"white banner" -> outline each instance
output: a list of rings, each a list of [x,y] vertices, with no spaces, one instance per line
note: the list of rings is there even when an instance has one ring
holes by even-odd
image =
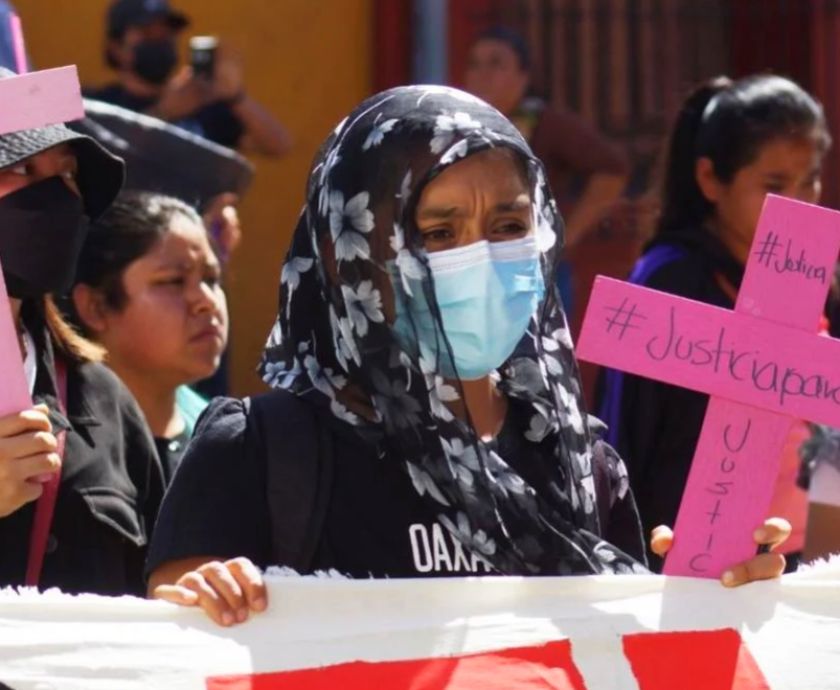
[[[715,582],[648,576],[566,578],[357,581],[316,578],[270,577],[270,610],[241,627],[227,630],[216,627],[199,611],[139,600],[0,593],[0,684],[15,690],[251,690],[353,688],[431,690],[554,688],[561,690],[835,690],[840,687],[840,561],[829,567],[729,591]]]

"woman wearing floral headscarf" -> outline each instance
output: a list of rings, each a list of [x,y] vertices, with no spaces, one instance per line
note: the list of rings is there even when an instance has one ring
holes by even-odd
[[[293,416],[303,407],[318,417],[322,432],[334,437],[332,493],[310,570],[333,569],[353,577],[412,577],[477,572],[524,575],[561,575],[643,572],[644,549],[637,515],[620,458],[593,436],[583,405],[572,345],[551,277],[561,224],[540,165],[515,127],[495,109],[463,92],[441,87],[403,87],[369,98],[340,125],[322,147],[309,177],[307,200],[283,269],[279,319],[270,337],[260,371]],[[199,425],[162,510],[148,568],[153,595],[187,605],[202,605],[219,623],[232,624],[265,607],[265,591],[257,568],[278,563],[272,513],[265,488],[267,457],[247,452],[255,444],[246,402],[228,399],[215,402]],[[779,574],[784,564],[780,556],[765,553],[731,573],[731,584]],[[783,541],[785,528],[765,524],[762,542]]]

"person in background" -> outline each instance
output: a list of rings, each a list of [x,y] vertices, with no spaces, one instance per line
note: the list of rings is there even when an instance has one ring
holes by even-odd
[[[631,283],[731,310],[735,303],[766,194],[770,193],[814,204],[820,199],[822,162],[831,143],[821,105],[795,83],[777,76],[754,76],[734,82],[722,77],[701,85],[685,100],[671,133],[659,191],[659,212],[653,238],[630,276]],[[609,369],[602,376],[596,408],[609,427],[608,439],[626,461],[644,527],[675,523],[706,411],[708,395]],[[787,519],[794,526],[787,552],[799,553],[804,545],[808,496],[796,484],[799,467],[798,448],[810,436],[806,423],[800,422],[793,427],[784,452],[782,470],[770,511]],[[651,553],[652,566],[658,570],[662,562]]]
[[[190,24],[187,17],[169,6],[168,0],[113,0],[108,12],[105,54],[107,65],[118,72],[118,81],[103,88],[86,91],[87,97],[151,115],[179,125],[218,144],[245,152],[277,157],[285,155],[291,148],[291,134],[246,91],[242,63],[223,46],[219,47],[213,79],[209,80],[193,74],[189,66],[178,71],[178,35]]]
[[[73,294],[73,307],[84,332],[106,349],[108,364],[136,397],[155,438],[167,482],[170,481],[206,401],[186,386],[215,373],[227,340],[227,306],[220,279],[221,268],[201,218],[193,208],[176,199],[160,195],[134,192],[123,194],[104,217],[94,225],[82,251]]]
[[[809,492],[808,497],[809,502],[807,528],[803,558],[806,563],[840,554],[840,430],[820,425],[813,425],[813,435],[800,449],[802,464],[800,479],[800,486]]]
[[[550,186],[565,220],[566,251],[583,241],[589,232],[595,229],[624,190],[629,172],[628,160],[618,147],[607,140],[582,118],[570,112],[556,109],[532,93],[531,82],[531,60],[529,48],[523,38],[510,29],[498,27],[480,33],[472,44],[465,79],[466,89],[495,107],[516,124],[536,155],[545,165]],[[560,267],[557,278],[565,308],[570,312],[573,306],[573,277],[571,265],[565,260]],[[573,184],[583,178],[584,182],[583,192],[576,194]]]
[[[77,335],[62,317],[51,295],[69,290],[90,222],[101,216],[119,193],[124,177],[123,162],[105,151],[93,140],[59,125],[0,135],[0,258],[12,317],[24,364],[24,373],[34,406],[0,418],[0,587],[15,587],[27,584],[74,593],[88,592],[105,595],[143,594],[143,565],[164,489],[162,469],[149,431],[133,398],[114,374],[99,363],[103,353],[93,344]],[[44,484],[58,481],[53,518],[46,531],[35,529],[36,504],[44,492]],[[0,79],[12,76],[11,71],[0,69]],[[0,395],[7,393],[7,382],[0,382]]]
[[[221,625],[240,623],[269,604],[259,567],[287,564],[302,573],[332,569],[354,578],[445,577],[457,572],[521,576],[647,573],[639,521],[620,458],[599,440],[584,409],[574,354],[552,276],[555,248],[562,243],[562,225],[539,163],[513,124],[484,102],[454,88],[417,86],[393,89],[370,98],[353,111],[320,148],[307,185],[307,200],[282,271],[278,318],[265,349],[261,372],[272,392],[251,400],[217,399],[205,413],[165,499],[148,565],[150,595],[184,605],[200,606]],[[765,552],[723,577],[728,587],[780,574],[784,558]],[[307,487],[306,472],[282,473],[282,463],[312,467],[332,480]],[[778,544],[789,527],[769,523],[759,527],[758,540]],[[661,552],[670,548],[672,536],[662,529],[654,538]],[[288,546],[300,540],[307,555],[298,558]],[[431,539],[440,558],[423,554]],[[324,518],[303,519],[313,505]]]

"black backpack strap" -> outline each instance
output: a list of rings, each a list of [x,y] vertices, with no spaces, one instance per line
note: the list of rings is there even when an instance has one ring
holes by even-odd
[[[251,447],[266,468],[266,491],[271,521],[272,555],[276,565],[289,567],[302,574],[312,572],[313,562],[321,537],[330,499],[333,475],[333,458],[331,433],[319,420],[316,409],[287,391],[277,390],[245,400]]]

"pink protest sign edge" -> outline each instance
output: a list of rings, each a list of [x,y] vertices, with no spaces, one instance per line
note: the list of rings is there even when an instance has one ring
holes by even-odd
[[[31,407],[32,402],[27,381],[25,377],[18,337],[14,324],[4,279],[0,270],[0,382],[2,382],[2,395],[0,395],[0,417],[22,411]]]
[[[81,119],[84,115],[84,107],[77,70],[74,65],[7,78],[0,80],[0,135],[22,130]]]
[[[779,470],[782,450],[793,421],[790,416],[745,405],[720,397],[711,398],[675,527],[675,544],[665,563],[665,574],[716,577],[726,568],[755,554],[752,532],[766,518]],[[754,317],[756,329],[764,329],[774,322],[813,332],[818,324],[840,246],[840,213],[778,197],[767,197],[736,306],[737,313]],[[578,349],[581,359],[591,359],[590,353],[601,348],[605,332],[616,325],[616,306],[623,303],[603,278],[598,280],[593,292]],[[623,342],[620,356],[613,347],[601,351],[592,361],[615,367],[619,356],[626,357],[631,348]],[[799,351],[792,352],[799,362],[809,346],[807,340]],[[648,372],[651,378],[661,379],[661,366]],[[604,329],[605,309],[613,308],[613,315]],[[640,289],[622,285],[622,294]],[[699,307],[682,299],[683,306]],[[611,293],[609,304],[604,301],[605,293]]]
[[[19,16],[13,13],[9,15],[9,27],[12,38],[16,66],[18,74],[23,74],[29,71],[25,42],[21,20]]]

